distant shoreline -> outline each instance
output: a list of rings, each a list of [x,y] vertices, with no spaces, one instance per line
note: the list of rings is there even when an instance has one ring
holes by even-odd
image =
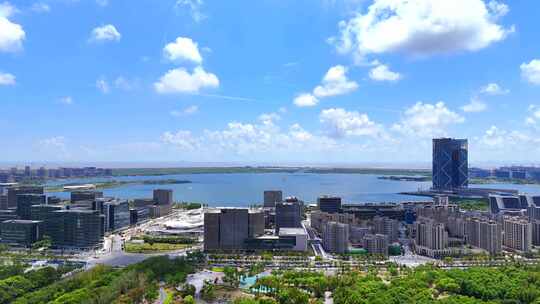
[[[367,174],[390,175],[418,175],[427,176],[431,175],[431,171],[426,169],[370,168],[332,168],[310,167],[253,167],[247,166],[245,167],[191,167],[169,168],[135,168],[113,169],[113,176],[157,176],[181,174],[224,174],[247,173],[303,173],[326,174]]]

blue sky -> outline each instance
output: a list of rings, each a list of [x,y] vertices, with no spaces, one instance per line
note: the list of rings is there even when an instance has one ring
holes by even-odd
[[[4,161],[145,161],[360,163],[371,162],[422,162],[431,159],[431,137],[446,136],[469,138],[471,162],[538,163],[540,157],[540,46],[538,39],[540,4],[535,1],[439,0],[306,0],[302,1],[116,0],[4,1],[0,6],[0,135],[3,140],[0,157]]]

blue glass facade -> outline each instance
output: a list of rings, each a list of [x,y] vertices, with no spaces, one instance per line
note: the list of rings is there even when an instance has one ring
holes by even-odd
[[[433,160],[432,164],[433,184],[433,188],[437,190],[449,190],[469,187],[468,186],[468,141],[464,139],[439,138],[441,139],[433,139]]]

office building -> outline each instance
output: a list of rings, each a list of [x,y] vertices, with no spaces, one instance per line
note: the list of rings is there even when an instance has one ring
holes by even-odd
[[[147,207],[154,205],[155,205],[155,203],[153,199],[134,199],[132,204],[134,208]]]
[[[172,205],[173,203],[173,190],[167,189],[156,189],[154,190],[153,191],[153,198],[154,202],[158,205]]]
[[[295,198],[289,198],[284,202],[276,203],[276,215],[275,220],[276,232],[279,232],[279,228],[300,228],[303,215],[303,203]]]
[[[13,208],[17,207],[17,195],[22,194],[44,194],[44,188],[41,186],[15,186],[17,187],[8,188],[7,192],[8,198],[7,207],[9,208]]]
[[[31,219],[35,221],[42,221],[42,231],[44,236],[51,236],[53,230],[54,222],[57,216],[56,211],[63,210],[63,206],[51,205],[32,205],[31,208]]]
[[[247,247],[247,240],[256,237],[264,232],[264,214],[257,210],[250,210],[246,208],[222,208],[224,209],[212,210],[205,212],[204,217],[204,251],[223,250],[227,251],[232,250],[245,250]]]
[[[368,234],[364,236],[362,244],[364,249],[370,254],[375,255],[379,255],[388,256],[388,252],[389,242],[387,235],[379,234]]]
[[[301,252],[307,251],[308,247],[308,234],[304,228],[282,228],[279,232],[279,239],[284,240],[288,239],[292,239],[294,244],[293,248],[288,248],[289,250],[294,251],[303,251]]]
[[[127,227],[130,225],[130,210],[129,205],[127,200],[112,200],[114,201],[105,202],[103,205],[103,213],[105,216],[105,231],[113,231]]]
[[[489,202],[490,212],[493,214],[497,214],[503,212],[521,210],[526,208],[522,208],[521,201],[519,196],[511,195],[495,195],[491,194],[493,195],[489,195]]]
[[[395,220],[385,217],[378,217],[378,216],[373,219],[374,234],[380,234],[388,236],[388,242],[394,242],[398,241],[399,235],[399,221]]]
[[[466,139],[438,138],[440,139],[433,139],[433,157],[432,166],[433,188],[436,190],[450,190],[468,187],[468,143]]]
[[[414,245],[415,249],[418,254],[426,255],[432,257],[440,257],[448,253],[448,234],[445,229],[444,224],[436,222],[430,219],[421,218],[413,225],[416,232],[416,236],[414,240]]]
[[[60,210],[54,212],[51,221],[51,236],[53,246],[65,248],[93,248],[99,245],[102,241],[104,233],[103,227],[104,221],[103,215],[100,215],[98,211],[92,210]]]
[[[0,194],[0,210],[7,210],[8,208],[8,196],[3,194]]]
[[[41,227],[42,223],[41,221],[23,220],[9,220],[3,221],[0,225],[0,235],[3,242],[11,244],[17,244],[26,246],[30,246],[37,241],[41,240],[43,235]]]
[[[504,234],[503,241],[503,245],[508,248],[514,250],[522,252],[527,252],[531,251],[532,247],[532,225],[528,221],[523,218],[517,217],[505,217],[503,220],[503,228]]]
[[[56,196],[48,196],[47,199],[47,204],[50,205],[56,205],[61,203],[62,201],[62,199]]]
[[[333,222],[328,222],[323,226],[323,230],[322,234],[323,238],[322,241],[324,249],[332,253],[344,253],[348,252],[349,248],[349,225],[341,223]]]
[[[17,205],[16,212],[20,219],[27,220],[31,220],[31,207],[34,205],[42,205],[46,204],[46,199],[45,195],[39,194],[18,194],[16,197],[17,201]]]
[[[259,236],[264,234],[265,222],[265,216],[263,212],[255,211],[251,212],[249,212],[249,222],[248,233],[250,237],[254,237]]]
[[[152,218],[156,218],[165,216],[171,213],[172,211],[172,205],[168,204],[170,205],[155,205],[148,207],[150,216]]]
[[[317,201],[318,209],[322,212],[333,213],[337,213],[341,211],[341,199],[340,197],[320,196]]]
[[[15,209],[10,209],[8,210],[0,210],[0,222],[6,221],[7,220],[11,220],[18,219],[18,217]]]
[[[76,203],[80,201],[93,201],[97,199],[98,198],[102,198],[103,196],[103,192],[95,191],[75,191],[71,192],[70,197],[71,203]]]
[[[276,190],[266,190],[268,191],[264,191],[264,207],[275,207],[276,203],[284,201],[283,200],[283,196],[282,191]]]
[[[149,208],[145,207],[141,207],[137,208],[131,208],[130,211],[130,225],[135,225],[139,223],[143,222],[149,219],[150,219],[150,213]]]

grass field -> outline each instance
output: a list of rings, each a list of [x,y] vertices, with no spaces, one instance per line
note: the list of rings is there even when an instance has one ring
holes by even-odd
[[[157,243],[152,244],[148,243],[135,243],[127,242],[125,245],[125,251],[129,253],[155,253],[172,251],[184,249],[192,246],[188,244],[179,244]]]

